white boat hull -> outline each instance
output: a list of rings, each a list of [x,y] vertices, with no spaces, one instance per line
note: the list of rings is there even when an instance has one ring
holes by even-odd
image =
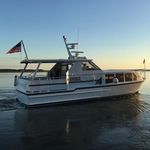
[[[21,92],[17,90],[17,99],[22,103],[28,106],[40,105],[45,104],[56,103],[61,102],[65,102],[81,100],[84,101],[88,99],[101,98],[111,97],[116,96],[122,95],[131,94],[138,92],[140,87],[142,83],[142,81],[141,81],[130,83],[118,84],[104,86],[101,86],[85,88],[80,88],[73,90],[69,90],[50,93],[44,93],[28,94]]]

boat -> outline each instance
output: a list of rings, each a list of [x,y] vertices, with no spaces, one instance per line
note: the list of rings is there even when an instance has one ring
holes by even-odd
[[[74,49],[79,43],[68,43],[66,38],[64,35],[63,38],[68,54],[68,59],[25,59],[21,61],[21,64],[25,64],[24,68],[19,76],[15,76],[15,81],[14,81],[16,89],[17,94],[17,98],[19,101],[27,106],[33,106],[56,103],[61,103],[74,101],[79,101],[79,100],[83,102],[87,100],[93,100],[97,98],[100,100],[103,98],[118,96],[137,93],[145,79],[139,71],[130,69],[128,70],[103,70],[94,63],[92,59],[88,59],[84,56],[80,56],[83,51],[75,50]],[[39,68],[43,64],[50,64],[51,67],[45,72],[40,74],[41,69]],[[27,74],[28,71],[27,66],[31,65],[35,64],[36,66],[33,72],[28,75]]]

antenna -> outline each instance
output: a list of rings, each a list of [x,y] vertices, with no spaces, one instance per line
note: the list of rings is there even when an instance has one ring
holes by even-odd
[[[70,51],[71,49],[75,49],[75,46],[79,44],[77,43],[67,43],[67,40],[65,36],[63,36],[63,37],[65,44],[69,57],[69,59],[74,59],[78,57],[79,55],[79,53],[84,53],[81,51],[77,51],[79,50],[74,51]],[[70,53],[75,53],[75,56],[74,56]]]
[[[77,43],[78,43],[77,47],[77,51],[78,51],[79,45],[79,29],[77,27]]]
[[[70,50],[69,50],[66,37],[63,35],[64,42],[68,53],[70,60],[73,56],[71,54]]]

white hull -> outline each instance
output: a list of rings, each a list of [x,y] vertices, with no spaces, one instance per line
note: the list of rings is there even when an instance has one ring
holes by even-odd
[[[112,85],[99,87],[85,88],[78,89],[70,91],[69,90],[64,92],[58,92],[46,94],[45,93],[35,94],[25,94],[17,90],[17,97],[20,102],[28,106],[38,105],[54,103],[63,102],[75,101],[80,100],[85,101],[83,100],[98,98],[103,98],[115,96],[130,94],[138,92],[140,87],[142,83],[142,81],[138,82],[127,83],[121,84]]]

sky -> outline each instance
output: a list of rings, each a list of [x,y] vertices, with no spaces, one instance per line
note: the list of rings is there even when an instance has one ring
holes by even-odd
[[[29,58],[51,59],[62,58],[67,58],[68,56],[63,40],[63,35],[67,36],[68,42],[79,42],[78,50],[84,51],[83,55],[88,57],[86,58],[91,58],[101,69],[126,69],[143,68],[143,60],[146,59],[146,67],[150,69],[150,0],[12,0],[0,0],[0,69],[7,68],[18,68],[22,67],[20,64],[20,60],[24,59],[24,53],[6,54],[6,52],[21,40],[23,39]]]

